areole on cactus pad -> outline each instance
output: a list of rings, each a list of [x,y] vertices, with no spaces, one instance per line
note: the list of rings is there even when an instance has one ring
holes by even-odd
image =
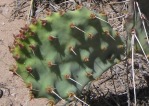
[[[12,71],[23,79],[27,86],[31,91],[34,97],[41,98],[48,98],[51,102],[56,102],[63,99],[68,100],[78,95],[86,84],[91,81],[98,78],[102,73],[115,64],[121,60],[124,54],[124,43],[117,32],[112,29],[112,28],[106,20],[106,14],[96,14],[87,9],[83,7],[73,11],[63,12],[57,13],[53,13],[47,16],[45,20],[39,20],[33,19],[31,24],[28,26],[26,26],[20,30],[20,34],[14,36],[15,39],[13,45],[9,49],[15,59],[17,64],[12,67],[11,70]]]

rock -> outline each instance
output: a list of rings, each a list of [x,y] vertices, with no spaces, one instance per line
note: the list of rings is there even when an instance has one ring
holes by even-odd
[[[3,92],[0,88],[0,99],[3,95]]]

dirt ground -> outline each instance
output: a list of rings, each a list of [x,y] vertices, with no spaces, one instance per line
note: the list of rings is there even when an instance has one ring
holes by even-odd
[[[44,106],[48,103],[47,99],[34,99],[30,101],[29,100],[29,94],[28,90],[25,86],[23,82],[19,77],[12,74],[13,73],[9,71],[9,67],[13,64],[14,64],[14,60],[8,49],[8,46],[12,44],[13,40],[13,34],[17,34],[20,28],[26,23],[24,19],[16,19],[13,21],[9,21],[12,14],[12,10],[13,8],[12,3],[15,1],[13,0],[0,0],[0,90],[2,90],[0,93],[0,106]]]

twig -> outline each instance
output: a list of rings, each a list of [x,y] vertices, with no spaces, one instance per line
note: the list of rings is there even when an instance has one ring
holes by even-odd
[[[135,30],[132,30],[131,34],[132,36],[131,42],[132,56],[132,70],[133,82],[134,96],[134,106],[136,106],[136,91],[135,78],[134,65],[134,44],[135,34]]]
[[[28,16],[27,21],[31,22],[30,21],[30,17],[32,16],[33,8],[33,4],[34,0],[31,0],[30,5]]]
[[[118,4],[125,3],[130,1],[132,0],[124,0],[126,1],[116,2],[111,2],[107,4]]]
[[[127,94],[127,98],[128,100],[127,99],[128,106],[130,106],[130,99],[129,86],[129,78],[128,74],[129,76],[128,67],[128,60],[127,62],[128,58],[127,59],[128,55],[128,51],[127,53],[128,43],[128,36],[126,35],[125,43],[126,41],[125,46],[125,62],[124,60],[125,64],[126,70],[125,68],[126,72],[127,84],[124,86],[126,86]]]
[[[117,94],[116,86],[115,85],[114,78],[112,78],[112,80],[115,92]],[[116,101],[115,101],[117,105],[118,106],[120,106],[120,103],[118,97],[116,96],[117,103]],[[111,75],[113,75],[112,71],[114,70],[112,69],[110,69]]]

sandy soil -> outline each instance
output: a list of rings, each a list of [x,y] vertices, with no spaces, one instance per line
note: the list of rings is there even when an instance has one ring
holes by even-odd
[[[13,34],[17,34],[20,28],[21,27],[25,24],[25,20],[21,19],[16,19],[13,21],[9,21],[13,7],[12,4],[15,1],[13,0],[0,0],[0,89],[2,90],[3,94],[1,92],[2,97],[0,97],[0,106],[44,106],[47,104],[48,100],[44,99],[34,99],[30,101],[29,100],[29,94],[28,90],[23,82],[19,77],[12,74],[13,73],[9,71],[9,67],[13,64],[15,64],[15,62],[10,53],[8,49],[8,45],[11,45],[13,41]]]

